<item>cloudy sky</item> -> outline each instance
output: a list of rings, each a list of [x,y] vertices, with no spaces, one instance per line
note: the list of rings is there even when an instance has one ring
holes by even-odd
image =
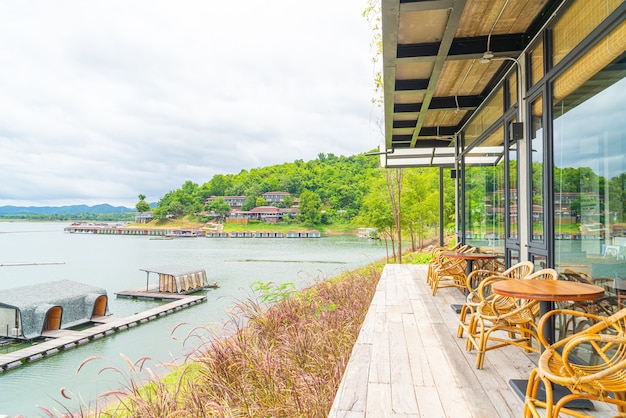
[[[0,0],[0,205],[22,205],[109,204],[134,206],[140,193],[153,202],[188,179],[201,185],[217,173],[226,174],[301,159],[314,160],[320,152],[349,156],[375,149],[383,140],[381,132],[381,110],[370,102],[374,95],[372,29],[362,14],[366,0],[321,0],[303,3],[291,0],[183,1],[18,1]]]

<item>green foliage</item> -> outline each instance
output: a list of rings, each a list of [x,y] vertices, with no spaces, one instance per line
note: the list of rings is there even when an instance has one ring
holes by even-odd
[[[288,299],[298,292],[294,283],[290,282],[284,283],[279,285],[272,282],[264,282],[256,281],[251,284],[251,288],[258,296],[260,300],[264,303],[274,304]]]
[[[150,205],[144,200],[140,200],[135,206],[138,212],[149,212],[150,210]]]
[[[300,196],[300,211],[299,218],[302,223],[312,226],[321,222],[322,216],[321,212],[322,204],[321,198],[315,193],[308,190],[305,190]]]
[[[348,221],[360,213],[365,197],[371,190],[371,178],[378,175],[378,159],[361,154],[347,157],[321,153],[316,160],[306,162],[299,160],[289,163],[242,171],[237,174],[217,174],[207,182],[200,186],[188,180],[177,190],[170,191],[159,200],[155,218],[158,214],[164,218],[168,215],[178,216],[200,212],[207,198],[213,196],[246,196],[246,202],[242,209],[250,210],[257,206],[268,204],[260,197],[263,193],[273,191],[282,191],[290,193],[292,197],[287,198],[284,207],[291,207],[294,198],[301,198],[301,194],[307,190],[317,195],[320,201],[320,211],[323,207],[327,213],[323,222]]]
[[[207,205],[205,209],[217,213],[219,217],[223,220],[228,214],[231,210],[230,206],[223,197],[218,197],[209,204]]]

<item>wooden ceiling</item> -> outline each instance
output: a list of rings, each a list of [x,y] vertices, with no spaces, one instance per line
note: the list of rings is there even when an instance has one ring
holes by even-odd
[[[486,51],[491,51],[496,58],[517,58],[549,17],[563,0],[382,0],[384,96],[386,151],[407,148],[449,147],[453,137],[514,63],[510,60],[493,60],[485,63],[480,61]]]

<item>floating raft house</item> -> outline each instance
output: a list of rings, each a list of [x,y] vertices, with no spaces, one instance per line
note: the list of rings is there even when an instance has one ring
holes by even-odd
[[[139,270],[147,272],[146,283],[146,291],[149,291],[149,283],[150,273],[156,273],[159,277],[158,292],[173,293],[189,293],[209,287],[205,270],[183,265],[166,265],[162,266],[143,269]]]
[[[91,322],[92,317],[99,317],[106,316],[108,312],[108,297],[105,289],[69,280],[51,282],[37,284],[4,290],[0,294],[0,336],[22,339],[31,339],[39,337],[46,331],[72,328],[79,325]]]

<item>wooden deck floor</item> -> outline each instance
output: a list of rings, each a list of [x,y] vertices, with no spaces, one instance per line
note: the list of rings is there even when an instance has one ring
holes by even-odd
[[[508,347],[487,352],[483,370],[474,368],[476,353],[465,351],[465,340],[456,337],[458,316],[449,305],[463,301],[463,295],[456,289],[441,289],[434,298],[425,280],[426,265],[397,265],[389,264],[385,268],[370,308],[352,353],[330,413],[329,418],[434,417],[522,417],[523,401],[509,385],[509,379],[526,379],[539,357],[535,354],[528,354],[516,347]],[[604,404],[595,404],[596,409],[587,413],[598,417],[616,416],[616,410]]]

